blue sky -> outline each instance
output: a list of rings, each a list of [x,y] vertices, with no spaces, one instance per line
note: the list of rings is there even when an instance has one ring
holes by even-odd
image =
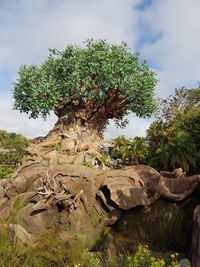
[[[21,133],[31,138],[48,132],[56,121],[56,117],[52,114],[45,122],[41,119],[35,120],[29,120],[27,115],[12,110],[12,95],[13,83],[17,76],[17,70],[21,64],[38,64],[47,56],[49,47],[55,47],[62,50],[68,42],[79,44],[87,38],[97,39],[102,38],[114,43],[126,41],[133,51],[139,51],[142,58],[146,58],[150,67],[157,72],[159,81],[156,90],[156,96],[165,97],[173,93],[174,89],[183,86],[189,87],[196,86],[200,80],[199,64],[200,60],[199,48],[200,44],[200,0],[194,0],[88,0],[62,0],[58,1],[50,0],[0,0],[0,115],[0,128]],[[111,138],[124,133],[128,138],[137,135],[144,135],[151,121],[140,119],[130,116],[130,125],[124,130],[117,130],[112,121],[105,134],[105,138]]]

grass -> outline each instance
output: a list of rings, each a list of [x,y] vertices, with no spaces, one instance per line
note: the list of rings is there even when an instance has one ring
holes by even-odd
[[[56,232],[43,234],[33,243],[25,247],[19,246],[16,238],[12,239],[9,236],[9,228],[1,227],[0,230],[0,267],[45,267],[49,266],[56,267],[73,267],[77,266],[84,267],[99,267],[99,260],[96,256],[85,249],[81,240],[74,241],[68,244],[68,247],[66,248],[58,237],[58,235]]]
[[[72,241],[64,245],[59,238],[58,233],[54,232],[49,232],[40,236],[34,243],[32,243],[25,247],[19,246],[16,238],[10,239],[8,227],[0,227],[0,266],[3,267],[71,267],[122,267],[174,267],[179,267],[177,260],[178,254],[176,253],[167,255],[162,258],[157,258],[153,257],[152,253],[147,246],[139,245],[134,255],[123,255],[113,256],[112,259],[108,260],[97,252],[90,252],[84,248],[83,242],[81,239]]]

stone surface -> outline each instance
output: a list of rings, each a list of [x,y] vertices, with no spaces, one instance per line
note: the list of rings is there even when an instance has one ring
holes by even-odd
[[[27,232],[22,226],[18,224],[14,224],[10,223],[9,225],[4,224],[3,226],[7,229],[8,229],[8,234],[12,240],[14,237],[18,242],[19,245],[23,246],[29,244],[31,240],[31,236]]]
[[[181,267],[190,267],[191,266],[191,262],[187,259],[183,259],[179,262],[180,266]]]
[[[194,212],[193,224],[192,241],[190,251],[190,256],[192,264],[192,266],[196,267],[200,266],[200,205],[198,206],[197,206]]]
[[[66,164],[67,154],[60,151],[52,151],[46,155],[54,159],[51,164],[46,164],[44,161],[28,164],[19,168],[15,174],[9,180],[1,182],[1,189],[0,212],[0,216],[4,223],[11,220],[15,224],[19,224],[33,239],[39,235],[44,231],[57,227],[62,238],[66,240],[81,235],[86,239],[88,246],[92,246],[100,236],[107,226],[112,225],[118,220],[123,212],[138,207],[148,207],[160,198],[177,201],[181,201],[189,197],[198,184],[199,180],[198,176],[183,178],[168,179],[163,177],[155,170],[148,166],[140,165],[125,168],[118,170],[99,170],[80,165]],[[77,153],[73,160],[77,159]]]

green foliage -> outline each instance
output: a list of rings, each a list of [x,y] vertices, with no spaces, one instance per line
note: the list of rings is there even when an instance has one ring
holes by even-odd
[[[200,88],[190,89],[181,88],[175,90],[175,95],[164,100],[160,100],[159,103],[158,117],[156,121],[152,123],[147,132],[147,136],[146,138],[149,149],[147,161],[151,166],[159,170],[172,170],[176,167],[182,167],[184,170],[192,172],[198,172],[200,168],[199,138],[200,134]]]
[[[132,164],[135,163],[143,163],[147,155],[148,151],[148,149],[145,138],[143,137],[136,137],[132,139],[127,139],[123,136],[120,136],[113,140],[114,146],[111,157],[112,156],[114,158],[119,158],[123,160],[125,164],[126,163]]]
[[[56,151],[59,149],[59,143],[52,143],[49,148],[50,148],[50,152],[51,151],[57,150]]]
[[[4,228],[3,229],[1,225],[0,232],[0,266],[4,267],[8,267],[19,266],[19,260],[18,258],[19,250],[17,246],[16,239],[12,240],[9,239],[8,230],[9,229]]]
[[[75,240],[69,243],[67,247],[62,244],[57,233],[52,231],[50,234],[43,234],[36,240],[25,247],[20,247],[16,237],[12,238],[9,234],[9,227],[0,227],[0,266],[5,267],[44,267],[48,266],[61,267],[99,267],[104,262],[103,266],[112,267],[117,267],[121,266],[128,267],[178,267],[178,253],[165,254],[163,258],[156,258],[146,245],[145,246],[139,245],[134,255],[120,254],[115,256],[109,261],[105,262],[103,260],[101,254],[90,252],[86,249],[84,247],[82,240]]]
[[[118,45],[112,45],[103,40],[95,41],[91,40],[87,40],[84,47],[72,45],[68,45],[64,51],[59,51],[55,49],[49,49],[50,53],[48,59],[38,67],[37,65],[21,66],[19,73],[19,77],[14,86],[14,100],[15,98],[14,108],[29,114],[31,118],[36,118],[40,115],[45,118],[52,110],[59,116],[77,111],[77,107],[81,108],[85,107],[85,103],[91,102],[101,104],[103,108],[111,98],[116,99],[113,103],[113,109],[106,113],[107,118],[115,118],[120,119],[127,111],[131,111],[142,117],[150,116],[155,108],[153,97],[153,93],[156,82],[155,73],[149,69],[145,61],[140,61],[138,53],[132,53],[125,43]]]
[[[166,267],[170,267],[174,266],[179,267],[179,263],[178,263],[176,254],[171,254],[171,260],[166,265],[164,258],[157,258],[153,257],[152,253],[149,249],[148,246],[145,246],[139,245],[136,252],[134,256],[129,256],[127,260],[127,263],[126,267]]]
[[[165,123],[169,126],[171,122],[175,120],[178,121],[180,116],[184,115],[182,114],[187,114],[191,109],[195,107],[199,107],[200,101],[200,87],[192,89],[187,89],[183,87],[179,89],[175,89],[175,93],[173,96],[171,95],[166,99],[160,99],[158,103],[157,116],[159,121],[163,121]]]
[[[24,137],[22,135],[13,133],[9,133],[3,130],[0,130],[0,179],[5,178],[9,178],[16,168],[21,162],[22,158],[25,154],[25,150],[28,146],[29,145],[29,141]]]
[[[195,156],[197,152],[196,153],[196,148],[194,142],[192,141],[190,135],[185,132],[180,132],[182,131],[173,133],[173,135],[168,138],[168,142],[163,145],[160,149],[161,150],[157,150],[157,156],[160,161],[163,165],[165,170],[173,170],[178,167],[182,167],[184,171],[189,171],[189,166],[195,167],[196,163]]]
[[[15,167],[4,166],[0,166],[0,179],[9,178],[10,178],[15,169]]]
[[[25,137],[20,134],[13,133],[9,133],[4,130],[0,130],[0,148],[8,149],[15,152],[15,153],[18,157],[22,157],[24,155],[25,151],[29,144],[29,142]]]
[[[130,256],[120,254],[109,261],[107,266],[110,267],[117,267],[121,266],[128,267],[170,267],[174,266],[175,267],[179,267],[179,264],[177,259],[178,257],[178,253],[166,254],[162,258],[158,258],[154,257],[152,253],[149,249],[147,245],[143,246],[144,245],[138,245],[137,249],[134,255],[128,255]]]
[[[11,165],[15,166],[19,164],[20,162],[20,157],[13,153],[0,153],[0,165],[4,164],[7,165]]]
[[[68,248],[64,248],[63,245],[59,239],[57,233],[45,234],[41,235],[37,240],[30,244],[26,247],[22,247],[18,245],[17,238],[11,239],[9,235],[9,230],[8,226],[7,228],[0,228],[0,266],[5,267],[44,267],[48,266],[61,267],[79,267],[77,266],[86,267],[99,267],[99,260],[97,256],[91,253],[83,247],[83,243],[79,240],[71,243]]]

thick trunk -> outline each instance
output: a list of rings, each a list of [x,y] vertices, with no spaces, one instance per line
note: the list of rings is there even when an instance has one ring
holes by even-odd
[[[104,115],[104,111],[102,108],[98,108],[94,111],[82,109],[71,115],[65,115],[60,117],[52,130],[48,134],[48,135],[42,138],[35,138],[33,141],[32,147],[39,152],[43,152],[48,151],[53,144],[57,145],[58,149],[64,150],[69,148],[71,152],[72,151],[79,152],[83,146],[85,147],[95,143],[97,144],[101,142],[103,138],[103,130],[106,123],[106,119]]]

